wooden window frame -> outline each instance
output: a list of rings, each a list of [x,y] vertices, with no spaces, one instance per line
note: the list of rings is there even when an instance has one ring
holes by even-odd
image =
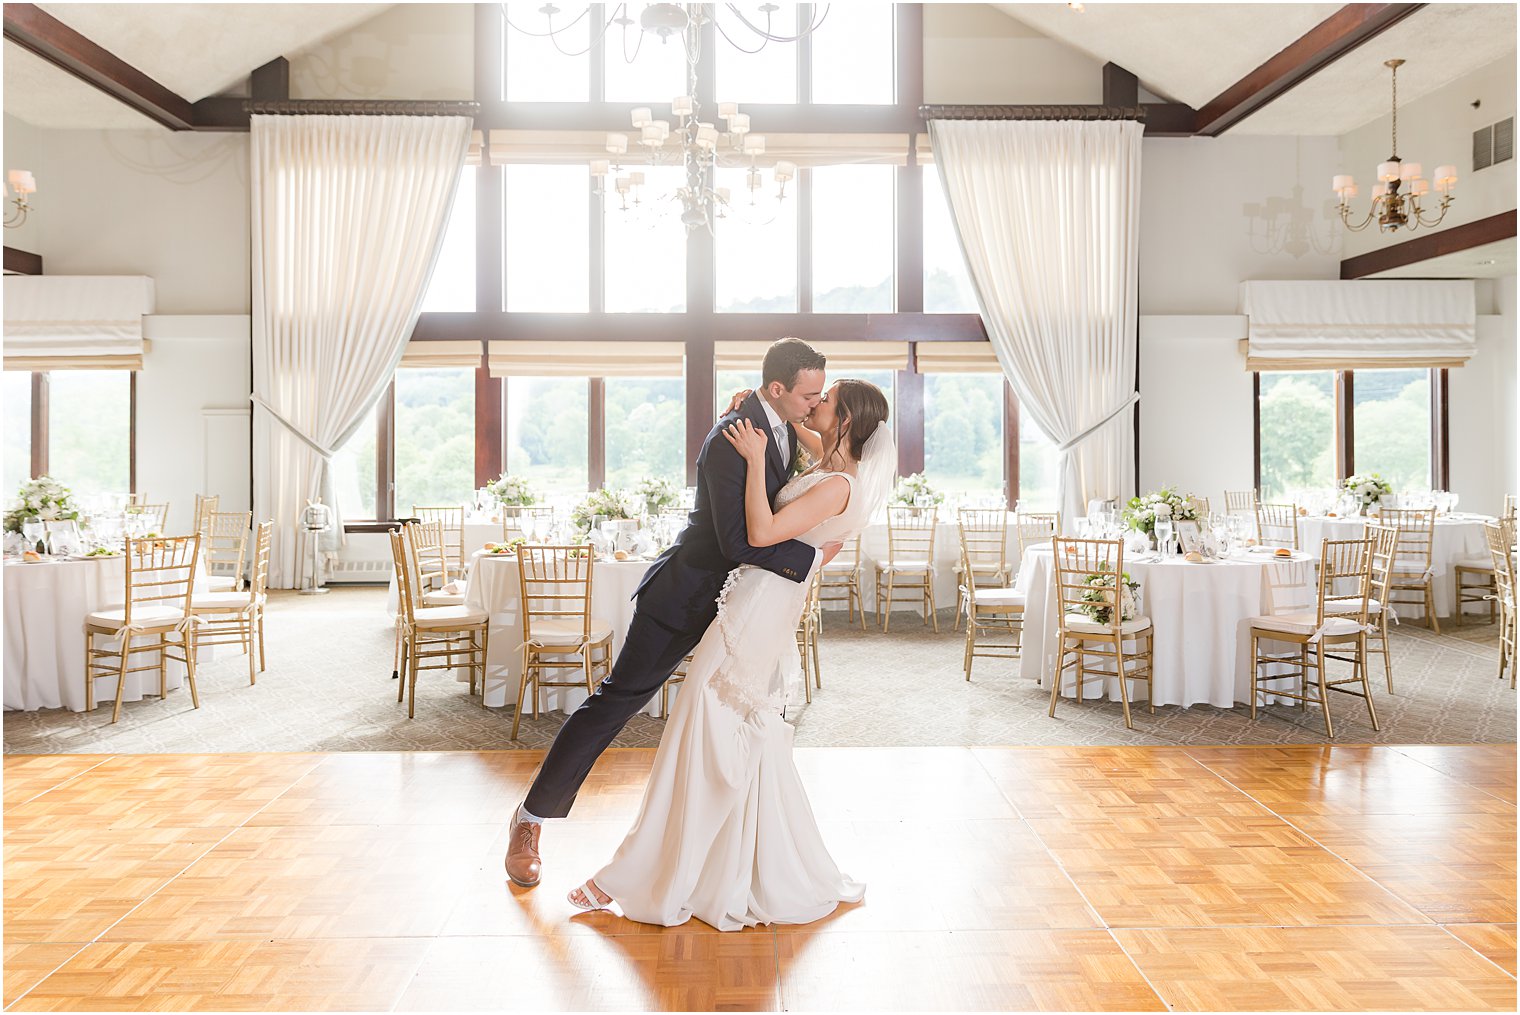
[[[1430,381],[1430,489],[1450,490],[1450,433],[1449,368],[1433,367],[1428,370]],[[1337,466],[1336,483],[1341,483],[1355,472],[1355,370],[1333,371],[1332,391],[1334,400],[1334,444]],[[1253,372],[1252,388],[1253,404],[1253,470],[1254,488],[1259,496],[1261,488],[1261,372]]]

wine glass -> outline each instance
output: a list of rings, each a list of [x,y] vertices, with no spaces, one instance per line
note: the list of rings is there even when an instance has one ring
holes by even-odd
[[[1155,523],[1155,530],[1158,551],[1163,555],[1168,554],[1173,534],[1173,524],[1171,518],[1158,518]]]
[[[26,550],[37,551],[39,544],[45,536],[45,526],[40,520],[29,519],[22,522],[22,532],[27,544]]]

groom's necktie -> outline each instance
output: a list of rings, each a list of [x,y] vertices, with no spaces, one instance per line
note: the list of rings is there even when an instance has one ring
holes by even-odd
[[[773,428],[773,434],[777,451],[783,466],[787,465],[787,451],[789,444],[786,425],[784,422]]]

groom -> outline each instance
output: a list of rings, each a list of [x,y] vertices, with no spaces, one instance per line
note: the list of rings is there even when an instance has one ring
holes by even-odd
[[[784,338],[772,344],[764,357],[761,388],[718,421],[705,440],[697,461],[697,490],[694,508],[676,542],[647,571],[635,593],[636,607],[611,674],[562,726],[510,828],[505,868],[512,882],[524,887],[536,886],[540,877],[539,838],[543,819],[565,817],[591,767],[631,717],[641,709],[701,639],[717,613],[717,598],[728,573],[741,564],[752,564],[799,583],[806,579],[820,552],[825,563],[841,548],[836,542],[820,550],[794,539],[762,549],[749,546],[744,507],[746,464],[736,450],[719,436],[726,426],[744,417],[771,436],[772,447],[766,457],[766,491],[772,502],[789,477],[798,442],[794,429],[820,402],[824,389],[825,357],[797,338]]]

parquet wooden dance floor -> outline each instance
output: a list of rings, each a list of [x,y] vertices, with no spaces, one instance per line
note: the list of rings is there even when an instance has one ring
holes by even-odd
[[[798,763],[835,859],[869,886],[865,901],[814,925],[720,934],[698,923],[666,930],[604,914],[574,915],[563,895],[609,857],[637,806],[652,751],[609,751],[582,792],[573,818],[545,829],[545,880],[531,892],[509,887],[502,872],[506,820],[540,760],[536,752],[294,755],[6,756],[4,767],[4,1000],[7,1010],[945,1009],[1208,1010],[1514,1010],[1516,1003],[1516,755],[1513,746],[1417,747],[822,749],[798,751]]]

